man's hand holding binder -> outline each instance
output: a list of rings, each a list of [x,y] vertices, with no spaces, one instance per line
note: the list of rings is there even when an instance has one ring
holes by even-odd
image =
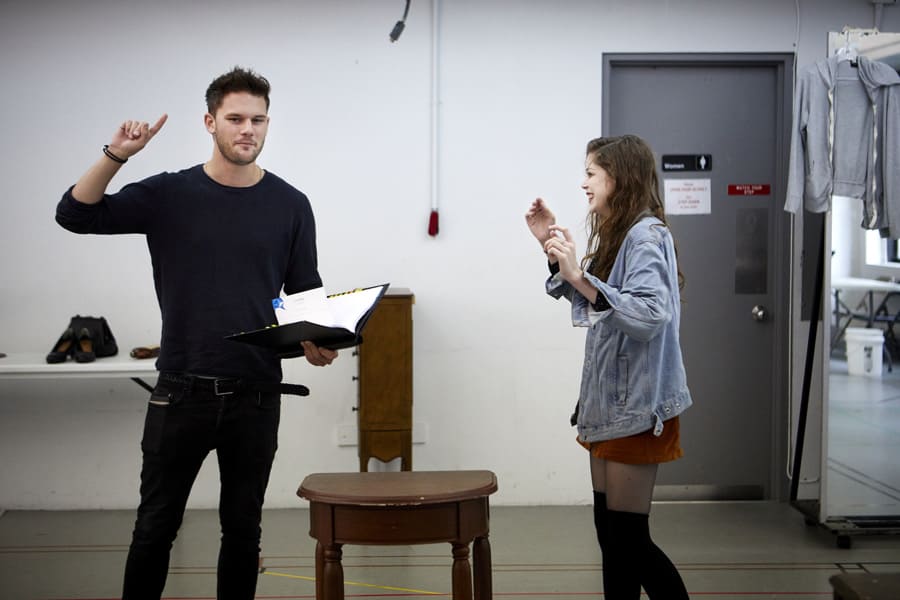
[[[346,292],[326,296],[323,287],[274,299],[273,306],[278,324],[252,331],[227,336],[227,339],[273,349],[282,358],[301,356],[309,352],[308,359],[311,364],[329,364],[334,357],[330,351],[355,346],[362,342],[362,330],[371,313],[388,288],[389,283],[367,288],[360,288]]]

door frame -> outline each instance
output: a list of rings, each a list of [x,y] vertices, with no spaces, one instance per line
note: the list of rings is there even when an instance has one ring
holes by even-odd
[[[776,126],[780,132],[776,137],[775,155],[776,159],[772,196],[773,208],[771,223],[774,229],[775,248],[770,248],[774,288],[772,293],[774,314],[779,315],[779,325],[773,332],[775,343],[770,363],[772,371],[771,408],[771,431],[772,463],[769,469],[768,499],[787,500],[789,495],[791,465],[789,457],[793,436],[792,382],[793,378],[792,357],[794,310],[792,287],[793,277],[793,220],[790,214],[782,210],[785,203],[790,145],[795,67],[795,55],[791,53],[604,53],[602,61],[601,128],[602,135],[609,135],[610,112],[609,97],[605,92],[609,87],[613,70],[617,68],[644,67],[774,67],[776,74]]]

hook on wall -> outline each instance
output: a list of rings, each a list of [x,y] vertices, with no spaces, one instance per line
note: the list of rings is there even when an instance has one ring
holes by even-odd
[[[406,0],[405,10],[402,17],[394,26],[392,30],[389,35],[389,38],[392,43],[397,41],[402,33],[405,27],[405,22],[409,12],[410,4],[411,0]]]

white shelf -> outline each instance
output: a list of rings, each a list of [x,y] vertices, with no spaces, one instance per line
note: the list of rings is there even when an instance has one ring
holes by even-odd
[[[46,363],[46,354],[32,353],[14,354],[0,358],[0,379],[45,379],[86,377],[91,378],[138,378],[156,375],[155,359],[133,359],[127,353],[111,357],[99,358],[90,363],[78,363],[70,358],[66,362],[54,364]]]

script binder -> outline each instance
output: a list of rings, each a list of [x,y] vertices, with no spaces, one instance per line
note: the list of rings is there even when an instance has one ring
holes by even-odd
[[[290,358],[304,355],[300,341],[310,341],[318,346],[334,350],[356,346],[362,342],[362,331],[367,321],[390,285],[383,284],[327,296],[324,303],[311,308],[303,305],[303,294],[297,294],[296,304],[301,306],[300,314],[307,313],[311,318],[290,322],[282,322],[283,317],[279,316],[280,324],[227,336],[226,339],[272,349],[280,358]],[[283,300],[275,299],[276,314],[286,306],[290,309],[292,296]],[[310,305],[319,301],[311,300]]]

